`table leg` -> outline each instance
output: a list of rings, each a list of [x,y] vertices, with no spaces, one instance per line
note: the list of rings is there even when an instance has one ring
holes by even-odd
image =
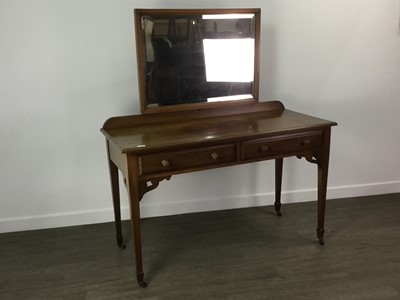
[[[324,244],[324,240],[323,239],[325,230],[324,229],[325,210],[326,204],[326,200],[327,178],[327,168],[323,166],[319,166],[318,169],[318,218],[317,237],[319,242],[322,246]]]
[[[317,203],[318,209],[318,226],[316,230],[319,243],[322,245],[324,244],[324,236],[325,228],[324,230],[325,213],[326,201],[327,189],[328,171],[329,163],[330,141],[330,128],[326,130],[324,136],[324,147],[320,158],[318,162],[318,205]]]
[[[134,250],[136,266],[136,273],[137,281],[140,287],[145,287],[148,285],[144,280],[144,276],[142,258],[141,231],[140,208],[140,197],[138,177],[138,164],[136,155],[131,154],[127,156],[128,162],[128,168],[129,172],[127,180],[128,193],[130,206],[131,224],[133,236],[134,244]]]
[[[119,184],[118,173],[118,169],[116,165],[111,161],[110,156],[108,141],[107,144],[108,160],[112,194],[114,213],[116,233],[116,237],[117,243],[119,248],[123,249],[126,247],[123,242],[122,230],[121,225],[121,221],[120,198]]]
[[[274,203],[276,214],[281,217],[281,211],[280,213],[281,205],[281,193],[282,179],[283,159],[284,158],[279,158],[275,159],[275,203]]]

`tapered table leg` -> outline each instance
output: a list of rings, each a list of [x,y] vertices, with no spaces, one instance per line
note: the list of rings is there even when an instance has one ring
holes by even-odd
[[[121,225],[121,221],[120,198],[119,184],[118,173],[118,168],[113,162],[110,157],[109,145],[107,140],[107,146],[108,160],[110,177],[112,194],[114,213],[116,233],[116,237],[117,243],[119,248],[123,249],[126,247],[123,242],[122,230]]]
[[[284,158],[277,158],[279,159],[275,159],[275,203],[274,203],[276,214],[281,217],[281,210],[280,212],[281,206],[281,193],[282,179],[283,159]]]
[[[324,244],[324,235],[325,231],[324,227],[325,217],[326,199],[327,191],[328,171],[329,163],[330,139],[330,128],[325,129],[324,136],[324,146],[321,155],[320,159],[318,161],[318,202],[317,206],[318,214],[318,226],[316,230],[319,243],[322,245]]]
[[[129,198],[130,207],[131,223],[132,230],[134,243],[134,250],[136,266],[136,273],[137,281],[140,287],[145,287],[148,285],[144,280],[144,276],[142,260],[141,230],[140,209],[140,195],[138,177],[138,164],[136,155],[127,155],[129,175],[128,173],[127,183]]]
[[[318,202],[317,206],[318,212],[318,226],[316,231],[317,233],[317,237],[320,244],[323,245],[324,243],[324,231],[325,233],[324,226],[325,215],[326,199],[327,177],[327,167],[322,166],[318,166]]]

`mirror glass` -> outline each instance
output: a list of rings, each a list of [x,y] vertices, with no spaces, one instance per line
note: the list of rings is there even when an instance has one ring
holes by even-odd
[[[142,112],[198,108],[199,106],[216,104],[223,105],[242,101],[246,102],[257,101],[258,89],[259,9],[170,10],[154,10],[136,9],[135,13],[140,95],[141,96]]]

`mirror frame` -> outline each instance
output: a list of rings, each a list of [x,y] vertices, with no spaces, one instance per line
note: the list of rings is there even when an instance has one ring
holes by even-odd
[[[139,90],[141,113],[143,114],[191,110],[195,110],[216,107],[224,107],[238,105],[250,104],[259,102],[259,79],[260,45],[260,37],[261,9],[257,8],[230,8],[226,9],[134,9],[137,61]],[[252,98],[213,102],[203,102],[180,104],[152,107],[148,107],[147,102],[145,74],[146,70],[145,54],[146,50],[145,46],[146,42],[142,27],[142,16],[168,16],[172,15],[176,16],[193,15],[202,15],[204,14],[254,14],[255,20],[255,32],[254,76]]]

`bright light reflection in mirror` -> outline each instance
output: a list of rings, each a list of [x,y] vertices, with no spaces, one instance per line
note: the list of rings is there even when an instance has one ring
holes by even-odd
[[[242,38],[238,39],[204,39],[203,42],[205,60],[206,76],[207,82],[252,82],[254,77],[254,39],[250,38]]]
[[[253,18],[254,16],[254,14],[212,14],[210,15],[202,15],[202,19],[246,19]]]
[[[236,95],[226,96],[216,97],[208,98],[207,101],[210,102],[226,101],[237,100],[252,99],[253,96],[249,94],[244,94],[246,95]]]

